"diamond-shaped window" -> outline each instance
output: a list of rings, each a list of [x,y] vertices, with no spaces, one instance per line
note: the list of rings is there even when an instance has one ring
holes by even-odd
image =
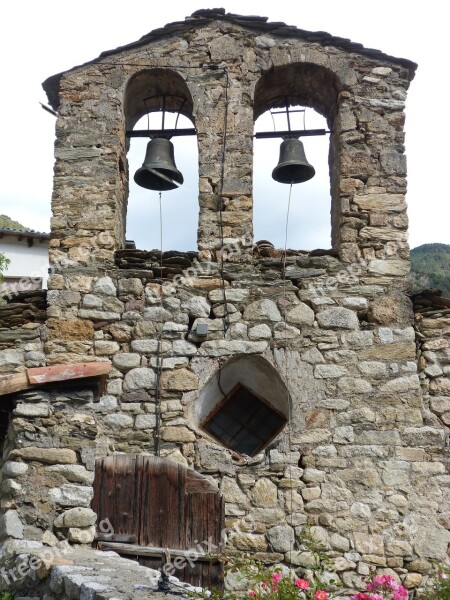
[[[286,417],[267,402],[241,384],[237,384],[233,389],[222,401],[218,403],[202,423],[202,427],[225,446],[240,453],[253,456],[262,450],[281,430],[287,421]]]

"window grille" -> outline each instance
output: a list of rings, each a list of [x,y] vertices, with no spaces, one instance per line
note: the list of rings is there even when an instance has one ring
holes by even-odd
[[[225,446],[240,453],[250,456],[254,456],[278,434],[287,421],[286,417],[265,401],[257,396],[243,385],[238,384],[214,409],[203,422],[203,428],[207,431]]]

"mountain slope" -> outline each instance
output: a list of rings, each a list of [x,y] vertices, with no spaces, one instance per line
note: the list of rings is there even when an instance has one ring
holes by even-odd
[[[29,229],[18,222],[13,220],[7,216],[5,215],[0,215],[0,228],[7,229],[11,229],[21,231],[28,231]]]
[[[424,288],[429,287],[438,288],[442,290],[444,296],[450,297],[450,245],[437,243],[425,244],[411,250],[411,263],[413,279],[413,291],[418,291]]]

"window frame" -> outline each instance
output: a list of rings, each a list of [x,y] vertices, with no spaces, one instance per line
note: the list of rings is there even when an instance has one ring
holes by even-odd
[[[260,444],[250,456],[255,456],[259,453],[278,436],[288,422],[288,418],[282,412],[278,410],[270,403],[258,394],[242,383],[238,382],[228,394],[227,394],[219,401],[202,421],[200,425],[202,429],[220,443],[223,447],[240,454],[246,454],[237,448],[229,445],[209,428],[210,424],[216,416],[233,398],[241,389],[251,395],[253,401],[256,401],[272,412],[282,421],[280,425],[274,428],[270,435],[265,440],[261,440]],[[241,430],[249,429],[239,421],[238,422],[242,425]]]

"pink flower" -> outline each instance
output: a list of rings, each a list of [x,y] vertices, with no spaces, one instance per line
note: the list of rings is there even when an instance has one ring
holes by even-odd
[[[383,587],[390,589],[392,589],[392,585],[398,585],[394,578],[389,575],[382,575],[374,577],[372,583],[367,584],[366,589],[372,591],[378,588]]]
[[[280,573],[273,573],[272,576],[272,582],[274,583],[278,583],[282,578],[282,574]]]
[[[251,597],[255,596],[255,592],[254,590],[250,590],[248,593],[249,596]]]
[[[265,589],[266,588],[268,587],[267,584],[268,583],[262,582],[261,584],[261,588]]]
[[[372,596],[369,595],[363,592],[360,592],[353,596],[352,596],[350,600],[372,600]]]
[[[397,587],[399,588],[394,591],[393,596],[393,600],[402,600],[408,598],[408,593],[406,589],[402,586],[400,585]]]
[[[378,590],[383,591],[391,590],[393,593],[392,600],[402,600],[408,597],[407,590],[400,584],[393,577],[389,575],[381,575],[373,578],[373,582],[366,584],[366,590],[370,591],[374,591]],[[383,600],[383,596],[379,594],[374,594],[369,596],[369,600]]]
[[[318,590],[315,594],[315,600],[327,600],[328,596],[328,594],[326,591],[322,590]]]
[[[272,587],[273,592],[274,591],[277,591],[278,589],[278,587],[275,583]]]
[[[294,585],[299,588],[303,590],[305,590],[309,588],[310,586],[309,582],[304,579],[301,579],[301,578],[294,581]]]
[[[449,576],[445,573],[440,573],[439,576],[441,579],[447,579],[448,577]]]

